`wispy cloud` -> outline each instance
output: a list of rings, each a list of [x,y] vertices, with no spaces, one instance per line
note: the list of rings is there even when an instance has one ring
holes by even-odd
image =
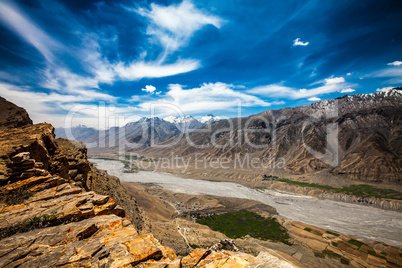
[[[204,11],[198,9],[189,1],[185,0],[181,3],[176,5],[164,6],[152,3],[150,6],[150,11],[144,8],[136,9],[126,8],[129,10],[134,11],[143,16],[149,19],[149,24],[147,30],[147,34],[153,36],[157,42],[161,44],[165,49],[167,53],[174,51],[187,44],[189,40],[197,30],[201,29],[204,26],[209,24],[214,26],[220,28],[223,22],[221,18],[207,13]]]
[[[308,101],[317,102],[315,101],[320,101],[321,99],[317,97],[312,97],[308,98]]]
[[[169,107],[165,112],[164,104],[173,105],[185,113],[193,113],[209,111],[221,111],[235,108],[240,104],[245,107],[269,107],[271,104],[255,96],[236,90],[236,86],[224,83],[219,82],[215,83],[205,83],[197,88],[185,89],[182,85],[174,84],[169,85],[167,93],[156,100],[140,103],[139,106],[145,110],[148,109],[152,105],[154,107],[160,105],[163,113],[170,114],[173,113]]]
[[[37,26],[21,11],[15,6],[5,1],[0,1],[0,20],[9,28],[19,35],[18,36],[37,49],[48,61],[52,62],[54,57],[53,50],[60,49],[62,45],[44,32],[44,31]]]
[[[384,82],[390,84],[398,84],[402,83],[402,62],[398,61],[395,61],[391,63],[386,64],[392,67],[390,67],[384,68],[367,75],[369,77],[391,78]]]
[[[72,20],[70,31],[78,35],[81,45],[74,48],[68,48],[41,28],[30,18],[16,6],[3,1],[0,4],[0,21],[23,40],[38,50],[45,57],[45,65],[44,69],[37,71],[41,87],[57,91],[59,93],[45,97],[65,96],[64,101],[70,98],[66,95],[73,94],[77,96],[76,102],[85,97],[87,102],[98,100],[110,101],[114,102],[118,98],[101,91],[101,84],[112,84],[118,80],[135,81],[145,78],[160,78],[190,72],[200,67],[201,63],[194,59],[180,59],[166,64],[163,60],[151,61],[140,59],[127,62],[119,61],[110,62],[102,53],[102,49],[98,41],[99,37],[96,33],[86,32],[85,27],[73,19],[73,15],[69,14]],[[190,2],[186,1],[179,5],[173,5],[165,7],[152,4],[150,12],[141,8],[142,14],[150,19],[150,25],[148,29],[160,30],[159,37],[163,38],[163,34],[176,40],[182,47],[189,40],[195,31],[208,23],[220,27],[221,19],[208,15],[197,9]],[[87,73],[81,74],[73,71],[63,63],[66,54],[80,64]],[[30,88],[26,88],[25,92],[29,92]],[[155,95],[162,93],[158,90]],[[76,29],[81,29],[78,33]]]
[[[303,42],[299,39],[301,38],[296,38],[298,39],[293,40],[293,46],[305,46],[309,45],[309,42]]]
[[[284,86],[280,84],[273,84],[264,86],[260,86],[249,90],[246,92],[262,96],[265,96],[273,98],[280,98],[297,99],[314,97],[320,95],[336,92],[350,86],[343,77],[331,77],[317,82],[313,84],[322,84],[322,86],[317,87],[309,89],[298,89]]]
[[[114,68],[115,73],[123,80],[127,80],[131,81],[135,80],[139,80],[143,78],[157,78],[171,76],[192,71],[200,67],[199,61],[190,59],[185,60],[179,60],[174,63],[170,64],[162,64],[158,62],[146,62],[142,61],[138,62],[133,62],[128,65],[121,62],[115,65]]]

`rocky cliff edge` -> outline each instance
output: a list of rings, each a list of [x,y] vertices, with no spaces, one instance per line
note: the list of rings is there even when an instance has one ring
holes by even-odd
[[[86,150],[84,144],[62,140],[55,140],[53,127],[49,124],[28,125],[20,127],[0,129],[0,267],[162,267],[296,267],[301,265],[291,257],[277,252],[263,252],[256,257],[243,253],[228,251],[214,251],[207,249],[197,249],[182,258],[177,257],[173,250],[160,244],[147,230],[147,219],[135,202],[120,185],[118,179],[96,169],[86,160]]]

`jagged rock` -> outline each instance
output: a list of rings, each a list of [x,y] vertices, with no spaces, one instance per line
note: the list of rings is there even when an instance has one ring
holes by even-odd
[[[78,174],[78,169],[71,169],[73,170],[69,170],[69,175],[71,179],[74,179]]]
[[[199,262],[207,257],[212,251],[213,250],[198,248],[193,251],[187,256],[181,259],[181,267],[184,268],[188,268],[195,267]]]
[[[65,155],[69,162],[69,168],[73,169],[77,169],[83,174],[78,174],[74,179],[74,181],[81,182],[83,183],[83,187],[88,190],[92,190],[98,193],[110,195],[119,205],[123,207],[127,215],[130,217],[137,228],[145,233],[150,230],[149,222],[143,210],[137,203],[135,199],[131,197],[121,185],[119,179],[109,175],[105,172],[97,169],[90,163],[87,160],[87,150],[84,143],[77,141],[72,141],[60,138],[56,140],[56,142],[61,152]]]
[[[25,109],[21,108],[14,104],[1,97],[0,98],[0,128],[9,128],[20,127],[28,125],[32,125],[32,121],[29,116]]]
[[[157,260],[163,257],[162,250],[155,245],[149,235],[147,236],[139,236],[136,230],[132,225],[124,226],[123,219],[115,215],[107,215],[90,218],[85,220],[43,229],[34,230],[28,233],[13,236],[9,238],[3,239],[0,245],[0,266],[4,267],[8,265],[11,266],[22,265],[22,267],[41,267],[70,266],[83,266],[98,267],[105,264],[109,267],[122,267],[125,265],[134,265],[148,259],[153,259]]]
[[[218,243],[210,247],[211,250],[216,251],[223,249],[236,252],[239,251],[237,247],[236,246],[234,241],[230,239],[224,239],[226,240],[222,240]]]
[[[10,159],[13,161],[13,164],[16,164],[24,161],[29,159],[30,157],[30,153],[28,152],[24,152],[17,154]]]

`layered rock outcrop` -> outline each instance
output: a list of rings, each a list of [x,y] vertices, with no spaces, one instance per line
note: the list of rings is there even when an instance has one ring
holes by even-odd
[[[147,227],[142,222],[142,234],[132,222],[136,221],[140,224],[145,218],[141,216],[141,210],[136,207],[135,199],[126,199],[126,194],[116,178],[111,177],[93,167],[86,159],[86,150],[83,144],[71,143],[66,140],[55,141],[53,133],[54,129],[49,123],[9,129],[0,129],[0,267],[161,267],[297,267],[298,263],[289,256],[285,258],[279,254],[265,252],[256,257],[243,253],[227,251],[215,251],[204,249],[197,249],[184,258],[178,258],[173,250],[162,245],[150,234],[144,233]]]

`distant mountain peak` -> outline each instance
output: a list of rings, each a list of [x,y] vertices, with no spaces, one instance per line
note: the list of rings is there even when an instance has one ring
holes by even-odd
[[[211,114],[207,114],[206,116],[202,117],[199,121],[204,124],[216,121],[221,120],[221,118],[217,116],[215,116]]]

